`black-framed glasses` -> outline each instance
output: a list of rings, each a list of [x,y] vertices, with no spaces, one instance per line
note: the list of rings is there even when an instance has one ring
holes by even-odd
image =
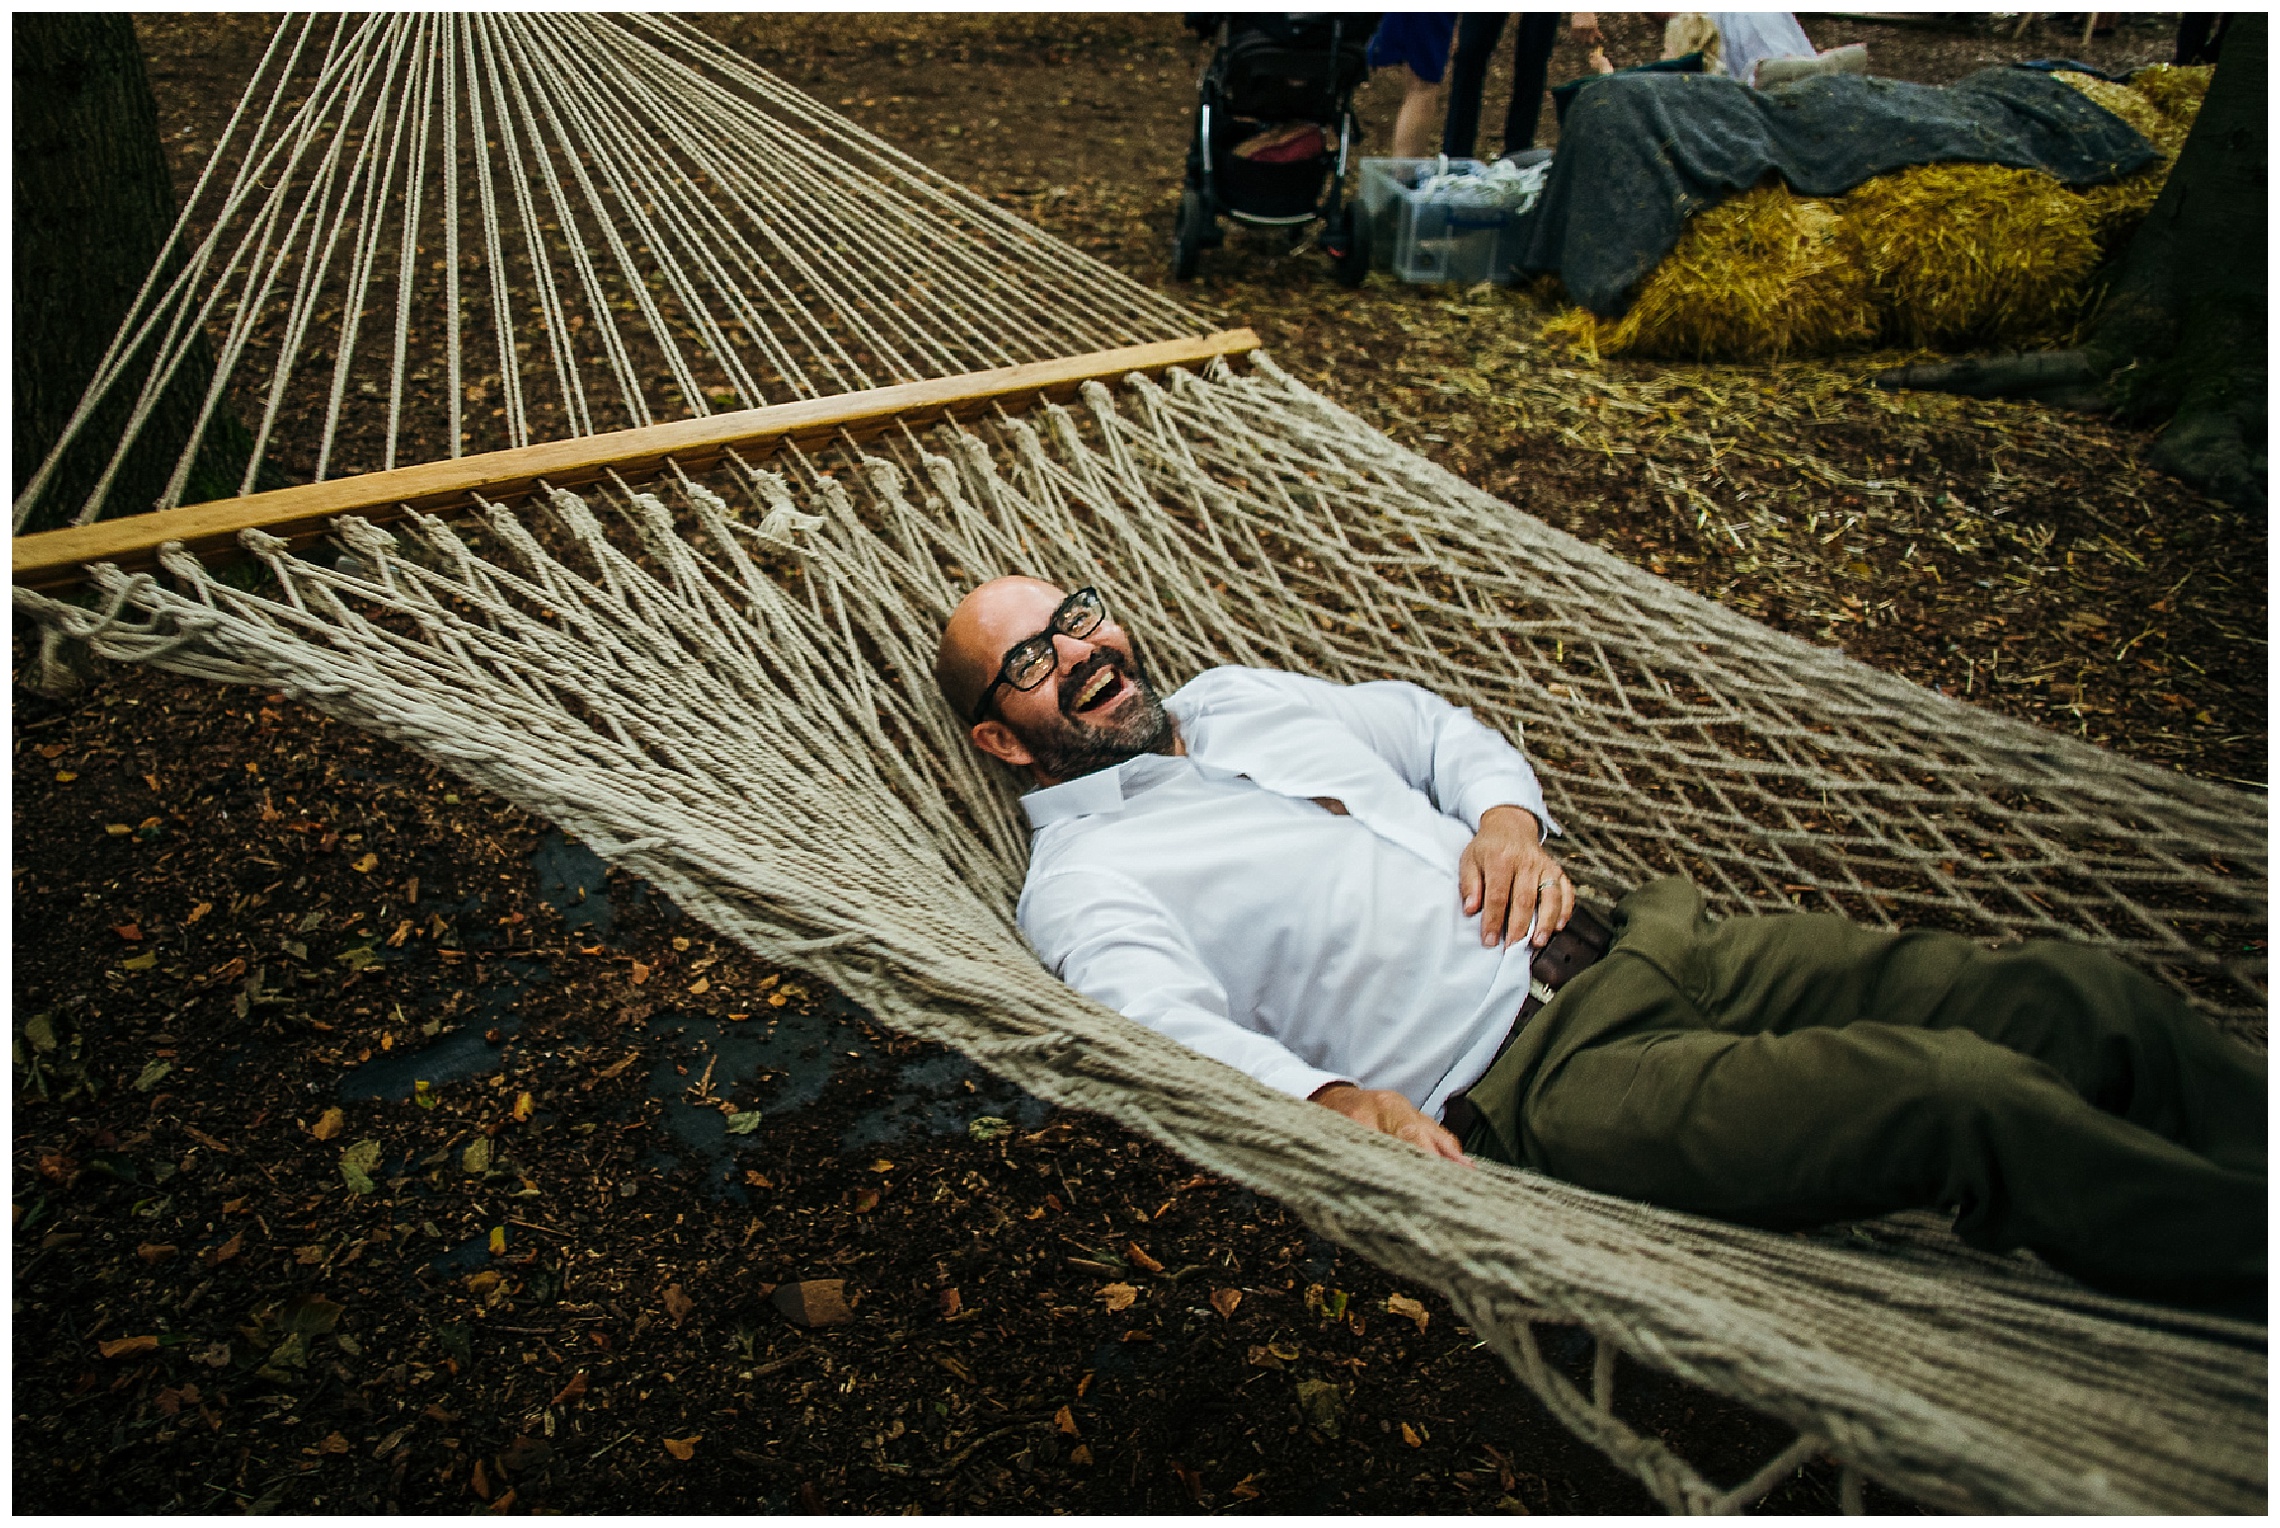
[[[1046,629],[1015,644],[1006,654],[996,677],[983,693],[970,716],[970,725],[977,725],[984,719],[998,688],[1005,685],[1023,692],[1034,689],[1053,673],[1059,662],[1053,639],[1057,635],[1078,639],[1087,637],[1106,619],[1105,604],[1095,587],[1083,587],[1068,596],[1054,612]]]

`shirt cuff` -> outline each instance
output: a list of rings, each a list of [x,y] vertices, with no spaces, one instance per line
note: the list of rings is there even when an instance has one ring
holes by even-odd
[[[1333,1083],[1353,1081],[1341,1074],[1313,1067],[1293,1056],[1288,1062],[1271,1066],[1254,1075],[1256,1080],[1269,1087],[1302,1100],[1310,1099],[1313,1093]]]
[[[1477,833],[1487,811],[1505,805],[1517,806],[1531,813],[1538,820],[1543,839],[1561,835],[1562,830],[1549,814],[1540,785],[1533,780],[1515,775],[1476,783],[1467,789],[1456,804],[1455,814]]]

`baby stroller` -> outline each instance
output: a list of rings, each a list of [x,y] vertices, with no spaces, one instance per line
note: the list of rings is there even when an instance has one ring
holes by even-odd
[[[1351,97],[1367,73],[1366,54],[1377,16],[1341,13],[1189,15],[1186,24],[1203,35],[1217,34],[1216,51],[1203,76],[1174,237],[1174,279],[1193,278],[1202,250],[1223,244],[1222,215],[1247,226],[1296,230],[1319,220],[1324,226],[1320,241],[1343,285],[1358,286],[1370,268],[1366,232],[1343,194],[1356,133]]]

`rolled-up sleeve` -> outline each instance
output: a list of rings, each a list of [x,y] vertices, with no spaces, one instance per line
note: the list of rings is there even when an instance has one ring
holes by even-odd
[[[1379,681],[1343,686],[1304,676],[1278,675],[1297,698],[1336,719],[1384,760],[1407,784],[1425,793],[1439,811],[1460,820],[1477,833],[1484,812],[1500,805],[1520,806],[1535,816],[1547,837],[1562,831],[1548,812],[1541,784],[1523,753],[1475,719],[1469,709],[1455,706],[1419,687],[1402,681]]]
[[[1243,1025],[1231,1015],[1228,998],[1171,914],[1144,888],[1119,876],[1090,869],[1049,875],[1026,886],[1018,912],[1019,926],[1042,962],[1071,987],[1172,1040],[1239,1070],[1271,1088],[1303,1099],[1332,1082],[1352,1080],[1314,1066],[1273,1038]]]

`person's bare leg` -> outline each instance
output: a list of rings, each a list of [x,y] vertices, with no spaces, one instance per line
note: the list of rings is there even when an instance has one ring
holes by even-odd
[[[1441,85],[1424,81],[1405,65],[1392,65],[1402,82],[1404,93],[1397,115],[1392,136],[1392,155],[1401,158],[1429,158],[1436,150],[1435,140],[1441,127]]]

